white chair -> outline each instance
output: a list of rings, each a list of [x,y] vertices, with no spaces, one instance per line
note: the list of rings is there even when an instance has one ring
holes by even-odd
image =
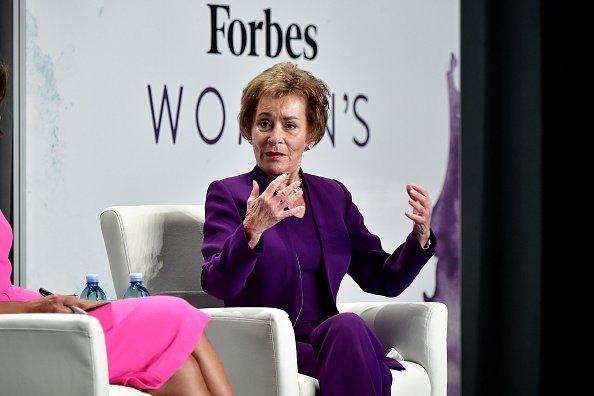
[[[53,396],[150,396],[130,387],[109,385],[107,360],[104,334],[98,320],[90,316],[78,315],[44,314],[2,314],[0,318],[0,396],[36,395]]]
[[[317,379],[298,374],[294,335],[287,313],[278,309],[258,307],[222,307],[222,302],[201,291],[200,274],[203,262],[201,247],[203,237],[204,205],[139,205],[135,206],[114,206],[104,209],[99,218],[116,292],[120,298],[127,287],[129,272],[143,272],[145,285],[154,294],[176,295],[209,313],[212,318],[206,332],[220,356],[236,392],[239,396],[293,395],[319,395]],[[339,304],[338,310],[354,312],[362,316],[368,325],[376,332],[386,351],[393,348],[401,355],[406,371],[393,371],[392,393],[399,396],[446,396],[447,378],[447,307],[441,303],[407,302]]]

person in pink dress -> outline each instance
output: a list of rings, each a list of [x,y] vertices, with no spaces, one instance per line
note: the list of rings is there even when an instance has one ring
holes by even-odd
[[[105,333],[110,383],[132,387],[156,396],[234,395],[233,390],[218,355],[205,334],[205,329],[210,319],[208,315],[180,298],[168,296],[159,296],[104,302],[88,301],[65,295],[52,295],[44,297],[33,291],[13,285],[11,281],[12,266],[8,258],[13,240],[12,228],[0,210],[0,313],[52,313],[73,314],[72,305],[85,309],[94,308],[88,314],[98,319]],[[8,77],[8,68],[0,62],[0,104],[5,97]]]

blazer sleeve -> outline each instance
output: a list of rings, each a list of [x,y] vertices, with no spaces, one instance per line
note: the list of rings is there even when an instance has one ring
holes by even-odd
[[[352,196],[343,184],[339,182],[345,194],[346,199],[345,214],[345,220],[352,248],[351,262],[349,266],[348,273],[365,292],[391,297],[398,296],[412,283],[423,267],[435,252],[435,237],[431,231],[431,247],[427,250],[422,249],[416,235],[411,231],[404,242],[391,254],[384,251],[378,236],[371,233],[364,224],[364,219],[357,207],[352,201]]]
[[[205,203],[204,239],[202,249],[204,260],[201,277],[201,282],[203,290],[216,297],[223,300],[233,297],[243,289],[250,274],[254,268],[259,254],[249,247],[243,227],[244,209],[239,209],[234,200],[231,192],[222,181],[213,181],[208,188]]]

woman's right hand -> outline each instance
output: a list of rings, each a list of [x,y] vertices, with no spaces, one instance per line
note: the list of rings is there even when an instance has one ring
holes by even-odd
[[[85,305],[83,301],[73,296],[61,295],[56,294],[32,300],[27,303],[29,306],[27,310],[31,313],[74,313],[69,307],[70,305],[77,306],[84,309]]]
[[[305,206],[297,206],[290,209],[291,204],[303,196],[303,192],[300,186],[300,179],[286,186],[287,174],[282,174],[271,182],[264,192],[260,196],[258,183],[253,180],[253,187],[250,195],[247,201],[247,207],[246,214],[243,225],[250,248],[254,249],[260,239],[263,232],[287,217],[294,216],[303,217],[305,210]]]

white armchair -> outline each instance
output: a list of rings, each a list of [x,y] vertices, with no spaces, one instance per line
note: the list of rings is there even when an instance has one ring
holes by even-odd
[[[5,314],[0,316],[0,392],[1,396],[32,395],[57,396],[150,396],[146,393],[123,386],[109,385],[107,360],[104,333],[98,320],[90,316],[78,315],[44,314]]]
[[[177,295],[211,315],[211,322],[207,328],[207,334],[219,354],[237,394],[243,396],[289,395],[312,396],[319,394],[317,380],[298,373],[294,334],[287,313],[278,309],[258,307],[223,307],[222,302],[201,291],[200,274],[203,262],[201,247],[203,237],[204,205],[139,205],[135,206],[113,206],[105,209],[100,216],[101,227],[117,296],[121,298],[127,285],[129,272],[143,272],[145,284],[153,294]],[[339,310],[358,313],[375,331],[387,352],[393,347],[401,356],[406,371],[393,371],[392,393],[401,396],[445,396],[447,383],[447,308],[443,303],[403,302],[339,304]]]

